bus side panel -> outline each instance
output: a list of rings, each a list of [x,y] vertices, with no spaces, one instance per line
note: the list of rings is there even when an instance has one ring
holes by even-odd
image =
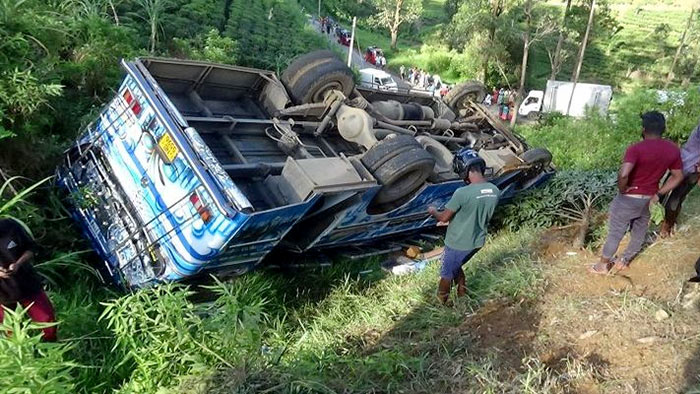
[[[297,204],[262,212],[252,214],[239,231],[234,235],[225,251],[217,257],[216,261],[209,265],[206,269],[222,269],[223,267],[243,265],[247,263],[256,264],[262,260],[284,237],[289,231],[311,208],[318,201],[318,195],[307,201]]]

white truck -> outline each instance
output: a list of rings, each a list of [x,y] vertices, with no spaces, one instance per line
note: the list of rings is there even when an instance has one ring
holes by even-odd
[[[541,113],[558,112],[566,115],[568,110],[568,115],[576,117],[580,117],[584,116],[586,112],[586,108],[596,108],[602,115],[607,113],[612,95],[612,90],[611,86],[585,83],[576,83],[573,97],[571,93],[574,88],[574,82],[558,81],[548,80],[546,87],[546,91],[536,90],[531,90],[520,107],[518,113],[521,116],[525,116],[531,119],[537,119]]]

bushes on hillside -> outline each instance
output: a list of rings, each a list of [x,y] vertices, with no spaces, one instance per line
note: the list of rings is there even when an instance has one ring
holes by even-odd
[[[327,48],[329,44],[326,38],[313,31],[296,1],[289,1],[281,2],[273,0],[261,0],[252,2],[232,1],[230,12],[231,16],[223,34],[232,37],[238,42],[240,58],[239,64],[281,72],[291,61],[297,55],[317,49]]]
[[[640,114],[650,110],[658,110],[666,115],[667,125],[666,137],[680,143],[684,142],[697,124],[700,117],[700,95],[697,91],[675,92],[665,102],[660,102],[656,91],[639,89],[629,94],[615,98],[609,116],[603,116],[596,113],[590,113],[585,118],[577,119],[554,114],[549,115],[537,125],[521,127],[518,131],[523,134],[531,145],[547,147],[553,154],[555,165],[561,169],[581,169],[618,168],[627,146],[640,140],[641,136],[641,125]]]
[[[469,48],[462,52],[459,52],[440,46],[423,45],[419,51],[411,50],[407,50],[396,56],[392,60],[390,64],[394,69],[402,64],[407,67],[415,66],[426,70],[430,73],[440,75],[443,80],[452,82],[453,81],[474,80],[479,78],[479,59]]]
[[[616,193],[616,172],[605,170],[569,170],[560,172],[549,182],[541,187],[524,194],[518,195],[512,203],[502,206],[497,212],[496,222],[514,232],[524,227],[548,227],[569,222],[573,219],[578,220],[574,212],[585,213],[587,202],[590,197],[592,210],[601,210],[605,209]],[[581,219],[585,219],[582,214]]]

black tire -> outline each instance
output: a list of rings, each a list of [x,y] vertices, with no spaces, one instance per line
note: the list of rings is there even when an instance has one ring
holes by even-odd
[[[537,148],[526,151],[520,157],[525,163],[543,168],[551,163],[552,159],[552,155],[547,149],[541,148]]]
[[[386,161],[373,172],[374,176],[383,186],[374,198],[373,203],[378,205],[390,203],[400,199],[417,190],[425,181],[431,173],[435,164],[435,160],[428,152],[421,148],[412,148],[401,153]]]
[[[419,142],[409,135],[396,135],[385,138],[366,152],[361,159],[361,161],[370,172],[373,172],[388,160],[407,150],[418,148],[422,148]]]
[[[328,51],[317,51],[303,56],[292,63],[282,75],[281,80],[295,104],[299,105],[322,102],[327,91],[337,89],[348,97],[354,88],[354,76],[351,70],[342,62],[334,56],[328,57]]]
[[[443,100],[458,116],[461,109],[466,109],[470,100],[476,103],[482,103],[487,93],[486,88],[481,82],[471,81],[457,85],[445,95]]]
[[[337,55],[333,52],[329,50],[321,50],[317,51],[314,51],[295,57],[287,67],[282,75],[282,80],[284,80],[286,75],[293,75],[299,72],[300,69],[305,66],[311,64],[315,64],[324,62],[330,59],[337,59]]]

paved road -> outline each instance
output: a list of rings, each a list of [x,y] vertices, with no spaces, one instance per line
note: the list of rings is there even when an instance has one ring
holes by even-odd
[[[337,38],[333,30],[332,29],[331,34],[320,33],[320,23],[315,19],[313,18],[308,21],[313,26],[314,30],[326,38],[330,43],[343,51],[345,57],[344,60],[347,60],[347,50],[349,48],[338,43]],[[365,68],[378,68],[370,63],[366,62],[361,54],[360,54],[355,47],[352,52],[352,64],[360,69]],[[356,42],[354,45],[356,46]]]
[[[341,49],[345,56],[344,60],[347,60],[347,55],[348,47],[342,45],[338,43],[337,38],[332,30],[331,34],[320,33],[320,24],[317,19],[311,18],[309,22],[316,32],[326,37],[331,44],[340,49]],[[359,69],[370,68],[380,69],[378,67],[364,60],[363,54],[360,53],[357,49],[357,43],[354,43],[355,48],[353,48],[352,55],[352,65]],[[388,69],[383,69],[392,75],[397,83],[399,89],[404,90],[410,90],[408,89],[419,90],[416,88],[411,86],[408,82],[401,79],[399,75]]]

